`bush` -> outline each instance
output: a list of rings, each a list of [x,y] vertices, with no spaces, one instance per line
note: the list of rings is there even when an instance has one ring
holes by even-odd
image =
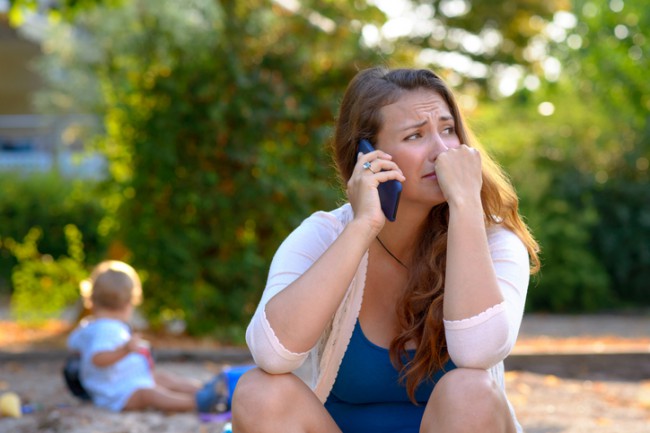
[[[0,237],[3,241],[0,251],[0,291],[8,294],[12,291],[11,276],[13,268],[18,265],[17,259],[11,252],[7,245],[29,238],[29,232],[35,229],[40,233],[38,237],[38,249],[48,256],[55,258],[68,254],[68,243],[66,239],[66,227],[71,225],[77,228],[83,239],[83,248],[90,264],[103,258],[107,249],[107,239],[99,234],[98,228],[105,213],[96,191],[97,184],[93,181],[66,179],[55,173],[31,173],[25,176],[18,173],[1,173],[0,181]]]
[[[591,245],[591,229],[599,223],[600,218],[592,200],[591,190],[593,184],[589,177],[564,164],[555,161],[551,163],[556,167],[553,178],[544,186],[540,186],[540,192],[533,203],[525,202],[524,206],[531,209],[526,213],[529,217],[529,222],[541,245],[542,270],[530,288],[527,304],[529,311],[566,312],[584,312],[601,310],[607,307],[612,307],[615,297],[611,287],[610,277]],[[544,167],[549,161],[540,160],[538,166]]]
[[[58,317],[64,308],[79,299],[79,282],[86,277],[82,237],[78,228],[70,224],[64,227],[64,233],[67,243],[67,255],[61,256],[55,259],[49,254],[42,254],[38,249],[38,242],[44,232],[39,228],[31,228],[21,244],[10,238],[4,239],[4,244],[19,263],[12,269],[12,280],[14,291],[11,300],[11,312],[19,321],[37,324],[46,319]]]
[[[83,92],[69,87],[72,80],[62,79],[52,85],[68,97],[76,91],[75,100],[82,102],[94,94],[102,97],[84,108],[96,110],[104,120],[105,129],[100,148],[109,159],[114,192],[109,201],[120,206],[106,221],[130,251],[129,261],[144,275],[144,310],[154,327],[169,319],[184,319],[191,334],[211,333],[219,338],[239,340],[264,287],[271,256],[287,233],[314,210],[335,207],[339,191],[333,186],[332,169],[325,148],[338,99],[348,81],[362,65],[375,63],[375,55],[359,46],[359,35],[343,24],[330,34],[319,30],[300,14],[284,14],[282,8],[268,8],[260,2],[239,3],[198,0],[181,10],[174,1],[137,0],[116,9],[101,8],[78,16],[75,32],[84,32],[80,39],[62,33],[66,54],[53,52],[48,60],[70,62],[61,67],[61,75],[94,77],[96,86]]]
[[[626,307],[650,307],[648,292],[650,284],[650,182],[634,181],[619,179],[606,183],[594,191],[594,204],[600,217],[597,223],[590,227],[591,239],[590,246],[598,257],[611,278],[613,290]]]

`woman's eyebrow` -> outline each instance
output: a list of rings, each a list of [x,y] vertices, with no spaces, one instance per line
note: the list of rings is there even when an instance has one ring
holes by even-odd
[[[420,128],[420,127],[424,126],[427,122],[427,120],[423,120],[423,121],[405,127],[400,130],[403,131]]]
[[[423,126],[427,123],[426,119],[422,121],[414,124],[412,124],[401,129],[400,130],[400,131],[404,131],[419,128]],[[454,119],[452,115],[442,115],[438,118],[439,122],[446,122],[450,121],[454,122]]]

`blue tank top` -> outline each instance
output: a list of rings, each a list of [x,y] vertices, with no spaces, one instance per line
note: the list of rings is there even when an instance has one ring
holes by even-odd
[[[391,363],[388,349],[376,345],[366,338],[357,319],[351,339],[341,364],[334,385],[324,406],[344,433],[418,433],[426,404],[436,383],[446,372],[456,368],[451,360],[431,378],[420,384],[416,390],[415,397],[419,405],[414,405],[408,397],[406,389],[399,381],[399,372]],[[408,355],[413,355],[415,351],[411,350]]]

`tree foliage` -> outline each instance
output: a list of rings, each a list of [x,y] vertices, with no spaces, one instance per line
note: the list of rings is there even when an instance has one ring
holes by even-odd
[[[547,53],[560,60],[563,70],[558,80],[546,80],[534,91],[523,88],[512,98],[493,104],[485,104],[477,110],[483,136],[496,149],[512,175],[522,197],[524,212],[543,247],[543,269],[537,284],[531,288],[528,300],[531,308],[552,311],[579,311],[628,306],[648,306],[647,281],[650,264],[650,236],[648,167],[650,144],[648,122],[650,86],[642,77],[650,65],[648,45],[642,30],[649,24],[643,1],[629,0],[604,3],[584,1],[574,2],[575,25],[570,27],[562,39],[549,44]]]
[[[650,305],[647,294],[650,277],[650,193],[650,87],[646,73],[650,68],[650,48],[647,31],[650,25],[646,2],[639,0],[617,0],[604,4],[582,1],[576,3],[576,10],[580,18],[580,24],[576,30],[584,42],[577,52],[583,76],[579,86],[581,97],[588,102],[591,110],[596,109],[607,114],[604,122],[594,126],[598,132],[591,144],[606,151],[599,155],[601,164],[595,174],[596,182],[592,191],[594,204],[599,214],[599,220],[591,231],[591,246],[607,271],[620,301],[630,305]]]
[[[99,232],[123,242],[129,254],[125,256],[145,277],[145,308],[153,323],[182,317],[193,333],[217,332],[237,339],[263,287],[270,258],[284,236],[312,210],[332,208],[340,196],[325,149],[338,102],[345,85],[358,69],[375,64],[427,66],[437,70],[457,89],[473,128],[510,173],[521,197],[522,211],[542,245],[542,272],[529,291],[528,308],[551,311],[581,311],[644,302],[650,268],[648,198],[649,133],[648,42],[642,31],[649,24],[642,0],[562,1],[499,0],[492,2],[444,0],[402,2],[345,0],[286,2],[191,0],[181,8],[173,0],[95,1],[62,3],[62,20],[45,42],[42,66],[50,88],[39,100],[42,107],[58,111],[98,113],[103,125],[97,145],[110,161],[111,175],[100,191],[106,213]]]
[[[69,224],[64,227],[65,239],[68,247],[67,254],[54,258],[48,254],[43,254],[38,247],[38,243],[43,234],[42,229],[36,227],[31,229],[21,243],[11,238],[2,239],[4,246],[16,259],[18,263],[14,268],[12,274],[12,281],[14,289],[11,301],[11,313],[20,321],[34,324],[38,324],[46,319],[57,317],[64,308],[79,299],[79,282],[86,276],[85,259],[81,232],[73,225]]]
[[[49,19],[56,20],[71,20],[80,12],[100,6],[115,6],[121,4],[124,0],[61,0],[46,2],[39,0],[9,0],[9,18],[12,25],[17,27],[25,23],[28,15],[35,12],[40,12],[47,15]]]
[[[90,263],[102,259],[108,250],[107,238],[101,234],[100,224],[105,212],[101,204],[103,198],[96,191],[95,182],[87,179],[81,180],[67,179],[55,173],[47,174],[31,173],[27,176],[14,172],[0,174],[0,241],[4,241],[0,246],[0,294],[10,293],[10,287],[17,288],[10,283],[19,263],[19,259],[32,260],[32,256],[24,255],[16,256],[8,246],[34,237],[28,234],[35,230],[39,233],[37,246],[34,241],[34,250],[40,251],[40,255],[56,265],[59,258],[68,256],[69,246],[66,237],[66,227],[73,226],[82,233],[84,255]],[[34,288],[37,294],[41,292],[35,284]]]
[[[121,206],[109,224],[131,252],[129,259],[145,276],[145,307],[153,321],[176,315],[187,321],[190,332],[206,332],[218,329],[231,337],[252,311],[264,282],[269,259],[282,238],[314,209],[334,207],[338,194],[324,145],[341,90],[358,68],[378,61],[373,53],[359,48],[359,34],[350,22],[341,21],[334,27],[321,28],[301,13],[291,13],[279,6],[266,7],[260,2],[229,2],[195,1],[181,12],[173,1],[138,0],[118,9],[99,9],[79,14],[72,27],[61,29],[61,37],[78,34],[66,63],[59,64],[59,70],[98,77],[97,85],[78,96],[99,95],[87,101],[89,107],[103,115],[106,132],[100,147],[111,160],[111,186]],[[65,74],[51,85],[67,97],[71,94]],[[56,89],[46,100],[57,100]],[[371,17],[376,11],[370,7],[367,12]],[[53,40],[53,49],[63,46]]]

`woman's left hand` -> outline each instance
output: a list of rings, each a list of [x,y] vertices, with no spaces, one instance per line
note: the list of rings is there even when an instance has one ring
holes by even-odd
[[[476,149],[463,144],[456,148],[450,149],[438,155],[435,163],[435,167],[438,183],[449,205],[452,206],[458,204],[463,201],[478,199],[480,202],[480,195],[482,184],[482,169],[480,152]]]

